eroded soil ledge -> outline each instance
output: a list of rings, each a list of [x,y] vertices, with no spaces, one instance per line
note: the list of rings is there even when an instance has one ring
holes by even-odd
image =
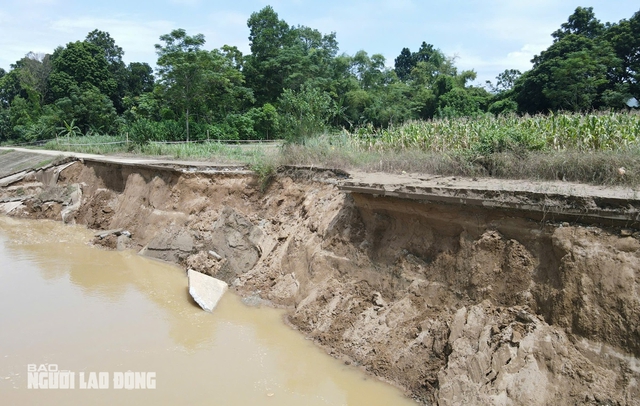
[[[640,404],[640,246],[637,230],[535,221],[503,209],[420,201],[338,190],[335,173],[299,170],[280,173],[264,193],[256,176],[238,172],[194,173],[84,161],[65,166],[54,179],[30,175],[0,189],[0,198],[11,216],[55,219],[82,224],[97,230],[128,230],[95,238],[97,244],[142,250],[145,255],[171,261],[226,280],[250,303],[268,302],[288,309],[287,321],[334,355],[406,390],[407,394],[427,404],[508,405]]]

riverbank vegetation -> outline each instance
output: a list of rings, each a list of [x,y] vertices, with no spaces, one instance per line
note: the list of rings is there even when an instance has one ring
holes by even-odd
[[[29,53],[6,72],[0,69],[0,142],[7,144],[43,144],[47,147],[99,153],[135,153],[257,162],[269,159],[290,163],[332,163],[366,168],[378,165],[379,169],[426,170],[460,175],[523,176],[611,183],[634,182],[640,127],[636,106],[640,96],[640,11],[616,23],[601,23],[590,8],[579,7],[553,35],[553,44],[534,58],[532,70],[522,73],[511,68],[497,76],[495,83],[477,84],[474,70],[460,71],[453,59],[426,41],[415,51],[403,47],[391,68],[383,56],[360,51],[353,55],[340,54],[336,33],[324,34],[310,27],[289,25],[268,5],[247,20],[251,53],[245,56],[234,46],[206,49],[204,36],[177,29],[160,37],[156,72],[146,63],[123,63],[124,51],[107,32],[94,30],[83,40],[70,43],[44,55]],[[231,140],[283,140],[285,147],[237,146],[216,142]],[[581,161],[580,170],[564,167],[575,161]],[[166,142],[197,142],[185,145]]]

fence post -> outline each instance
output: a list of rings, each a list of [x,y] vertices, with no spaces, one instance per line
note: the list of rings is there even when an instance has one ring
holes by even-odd
[[[207,143],[211,142],[210,141],[209,130],[207,130]]]
[[[128,132],[124,133],[126,134],[126,145],[128,149],[129,141]]]

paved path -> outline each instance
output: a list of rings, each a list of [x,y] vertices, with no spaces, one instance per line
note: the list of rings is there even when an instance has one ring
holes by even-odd
[[[75,157],[81,159],[88,159],[97,161],[118,163],[125,164],[135,164],[162,165],[166,166],[170,165],[183,166],[208,167],[217,167],[244,168],[244,165],[230,164],[216,164],[211,162],[201,161],[183,161],[168,159],[160,159],[144,157],[128,157],[82,153],[76,152],[50,150],[22,148],[16,147],[0,147],[0,151],[5,150],[12,150],[18,152],[44,155],[49,156]]]
[[[565,214],[577,219],[607,219],[640,227],[640,190],[628,187],[597,186],[558,181],[509,180],[490,178],[470,178],[417,174],[369,173],[349,170],[348,176],[339,176],[331,181],[345,192],[435,202],[465,206],[477,206],[531,212]],[[99,162],[149,167],[159,167],[170,168],[186,172],[196,172],[217,173],[226,172],[251,173],[245,165],[218,164],[204,161],[181,161],[143,157],[108,156],[82,153],[20,148],[0,148],[0,154],[5,150],[13,150],[22,155],[43,156],[66,156]],[[0,155],[0,167],[4,166],[3,162],[8,154]]]

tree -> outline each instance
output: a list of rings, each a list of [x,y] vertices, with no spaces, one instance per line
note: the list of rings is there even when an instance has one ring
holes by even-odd
[[[133,62],[128,65],[127,70],[126,86],[127,90],[127,95],[135,97],[153,90],[155,80],[153,74],[153,69],[146,63]]]
[[[404,81],[408,78],[411,72],[415,65],[413,56],[409,48],[403,48],[399,56],[395,59],[394,64],[394,69],[399,79]]]
[[[543,94],[549,99],[551,108],[557,110],[587,111],[593,108],[599,95],[599,88],[609,82],[606,77],[607,65],[602,62],[601,58],[595,57],[587,50],[572,53],[550,65],[548,77],[549,81],[543,89]]]
[[[562,24],[560,29],[556,31],[552,34],[554,41],[558,41],[571,34],[583,36],[587,38],[594,39],[602,35],[605,30],[605,26],[599,20],[595,18],[595,14],[592,7],[582,8],[584,7],[577,7],[573,14],[569,17],[567,22]]]
[[[486,81],[487,85],[492,93],[497,94],[501,94],[506,92],[512,89],[518,79],[522,74],[519,70],[513,69],[507,69],[496,76],[496,83],[495,87],[491,81]]]
[[[122,48],[116,45],[115,41],[108,32],[101,31],[96,29],[87,34],[85,42],[92,44],[101,49],[108,66],[108,70],[116,85],[111,94],[107,94],[111,99],[118,112],[121,113],[125,110],[122,103],[122,99],[128,92],[127,86],[128,84],[128,72],[125,64],[122,59],[124,52]]]
[[[64,48],[57,48],[52,57],[53,70],[49,78],[49,83],[53,100],[68,96],[77,89],[86,89],[94,87],[107,96],[112,96],[117,88],[117,83],[109,71],[108,64],[102,49],[93,44],[81,41],[70,43]]]
[[[175,110],[185,114],[187,142],[190,140],[190,122],[192,114],[207,122],[216,121],[224,121],[227,115],[235,113],[254,102],[252,91],[243,86],[244,80],[242,73],[238,69],[235,58],[236,54],[218,50],[207,51],[200,49],[205,42],[204,35],[188,36],[184,30],[179,29],[160,37],[165,45],[157,45],[159,84],[165,98]]]
[[[298,142],[303,142],[308,137],[322,132],[326,127],[330,118],[332,110],[332,100],[328,94],[317,89],[308,86],[304,86],[300,91],[294,91],[290,89],[285,89],[279,101],[284,134],[289,141]]]
[[[28,93],[33,92],[37,93],[37,97],[41,106],[48,97],[49,87],[48,82],[49,76],[52,70],[51,55],[47,54],[37,54],[30,51],[26,56],[18,61],[13,66],[13,70],[18,72],[21,87]]]
[[[85,89],[74,89],[69,96],[56,100],[55,105],[59,121],[65,121],[69,122],[74,121],[79,130],[78,133],[92,133],[109,134],[115,132],[118,128],[119,122],[117,113],[110,98],[94,87],[90,87]]]
[[[203,96],[200,88],[204,75],[202,67],[206,52],[200,49],[205,42],[205,37],[201,34],[189,37],[184,29],[176,29],[169,34],[161,35],[160,40],[165,42],[164,46],[156,43],[155,47],[158,55],[158,72],[160,79],[160,83],[163,87],[167,96],[177,107],[185,112],[187,141],[189,141],[189,113]]]
[[[443,53],[432,45],[423,41],[418,51],[412,53],[409,48],[403,48],[400,55],[395,59],[395,72],[399,79],[403,81],[409,80],[413,78],[411,75],[413,71],[419,64],[423,64],[421,70],[429,70],[431,76],[435,76],[440,73],[451,74],[449,70],[445,72],[441,72],[441,68],[452,66],[452,61],[447,60]]]
[[[618,68],[610,72],[612,78],[616,85],[621,86],[619,92],[627,92],[638,100],[640,100],[640,11],[637,11],[629,20],[623,19],[618,24],[614,24],[607,29],[604,36],[612,46],[617,56],[621,62]]]
[[[605,37],[605,26],[596,19],[591,8],[578,8],[569,18],[568,22],[553,34],[554,42],[549,48],[533,58],[533,68],[515,81],[513,91],[514,98],[517,102],[521,112],[535,113],[563,109],[579,111],[602,108],[618,108],[623,98],[624,88],[615,83],[614,73],[619,71],[622,63]]]
[[[279,19],[278,15],[271,6],[267,6],[258,12],[252,13],[247,23],[250,30],[249,36],[251,55],[247,56],[245,66],[246,70],[245,74],[249,86],[253,89],[257,103],[261,105],[268,102],[274,103],[283,91],[287,67],[277,60],[285,47],[290,47],[293,42],[289,25],[284,21]]]

